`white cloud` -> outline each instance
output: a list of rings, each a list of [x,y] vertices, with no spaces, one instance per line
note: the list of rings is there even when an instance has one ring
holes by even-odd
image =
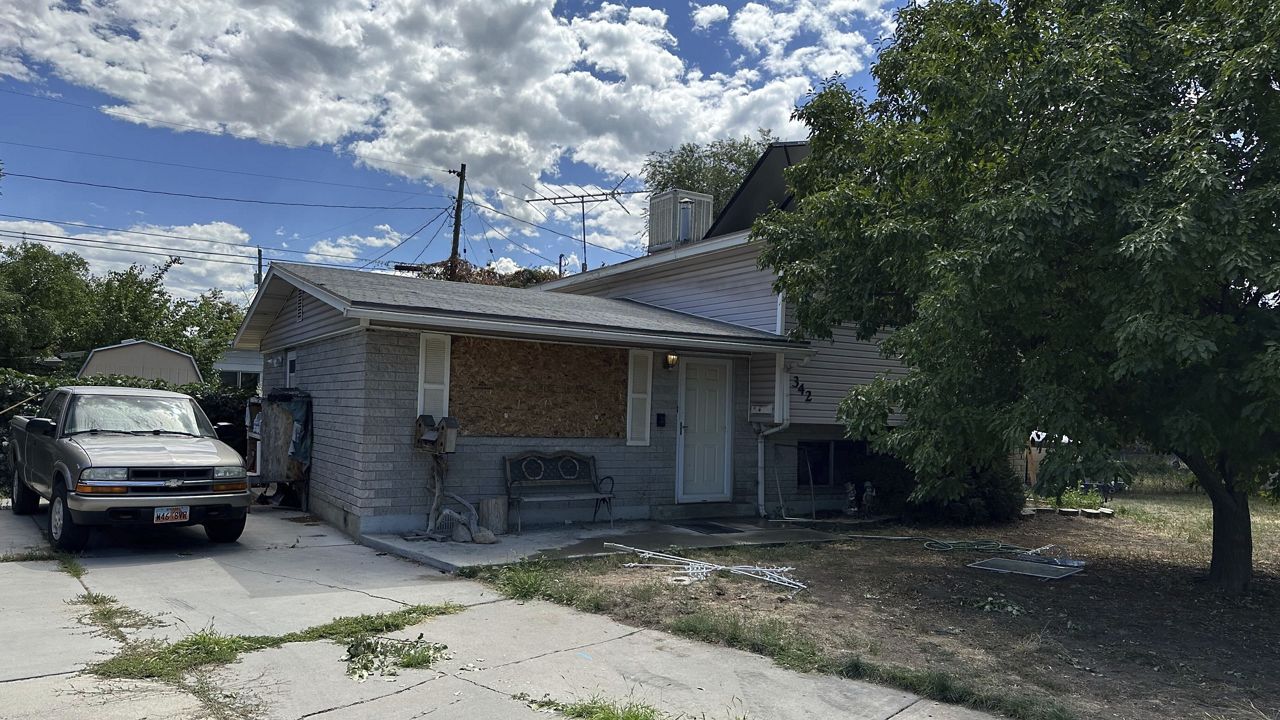
[[[795,102],[822,76],[861,69],[874,51],[866,39],[891,26],[885,0],[801,0],[787,5],[752,2],[732,14],[720,3],[694,8],[696,28],[729,21],[721,39],[730,55],[744,57],[736,70],[706,74],[683,60],[663,9],[609,3],[570,15],[555,0],[493,0],[489,2],[397,0],[314,0],[273,3],[237,0],[52,3],[45,0],[10,0],[0,4],[0,75],[32,83],[45,73],[115,98],[108,105],[137,117],[266,141],[333,146],[370,166],[400,175],[449,183],[442,170],[466,161],[473,188],[523,194],[523,185],[556,178],[564,159],[584,163],[611,177],[637,172],[647,153],[689,141],[700,142],[772,128],[783,138],[800,138],[804,129],[789,117]],[[525,219],[540,220],[527,205],[496,196],[489,202]],[[601,231],[602,242],[624,242],[625,229]],[[338,238],[333,247],[377,247],[352,238]]]
[[[693,23],[695,28],[704,30],[717,23],[725,21],[729,18],[729,11],[726,6],[718,4],[710,4],[712,5],[696,6],[692,14]]]
[[[366,258],[365,253],[377,249],[394,247],[402,241],[404,236],[387,225],[381,224],[374,228],[378,234],[372,235],[353,234],[318,241],[312,244],[305,258],[307,262],[328,263],[355,262]],[[369,258],[382,254],[374,252]]]
[[[523,266],[513,259],[505,256],[489,262],[488,267],[503,275],[509,274],[521,269]]]
[[[40,242],[56,252],[75,252],[87,260],[92,273],[100,275],[134,265],[154,266],[164,263],[167,256],[180,257],[182,263],[170,269],[165,278],[167,288],[178,297],[193,297],[212,288],[222,289],[233,302],[247,302],[253,291],[253,276],[256,250],[250,245],[250,235],[240,227],[226,222],[171,226],[136,224],[126,229],[138,233],[149,233],[175,237],[158,237],[115,231],[69,232],[72,228],[44,222],[22,221],[0,221],[0,231],[5,231],[0,244],[20,244],[22,240],[8,236],[13,233],[29,233],[25,238],[31,242]]]

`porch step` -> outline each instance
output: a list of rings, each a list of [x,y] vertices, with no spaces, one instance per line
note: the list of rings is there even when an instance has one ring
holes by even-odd
[[[729,502],[727,503],[703,503],[654,506],[651,511],[651,518],[655,520],[682,520],[712,518],[745,517],[755,517],[757,508],[753,502]]]

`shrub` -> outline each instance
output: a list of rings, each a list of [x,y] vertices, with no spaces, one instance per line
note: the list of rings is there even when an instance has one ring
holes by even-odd
[[[1026,497],[1021,481],[1006,463],[998,462],[986,468],[972,470],[966,479],[966,488],[960,497],[944,501],[908,499],[902,506],[902,514],[909,519],[917,521],[942,521],[960,524],[979,524],[1008,522],[1018,517],[1025,503]],[[914,479],[910,484],[912,490],[915,484]]]

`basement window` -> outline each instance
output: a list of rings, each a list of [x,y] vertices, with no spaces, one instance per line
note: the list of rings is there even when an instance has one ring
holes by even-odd
[[[809,487],[811,476],[815,487],[843,486],[846,482],[852,482],[868,455],[865,443],[847,440],[822,440],[818,441],[797,441],[797,484],[800,489]]]

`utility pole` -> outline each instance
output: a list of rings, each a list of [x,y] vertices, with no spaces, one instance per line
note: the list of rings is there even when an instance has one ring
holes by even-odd
[[[446,267],[446,280],[457,280],[459,253],[459,245],[462,217],[462,206],[466,175],[466,163],[461,163],[459,171],[449,170],[450,173],[458,176],[458,187],[454,212],[451,252]]]
[[[255,286],[260,286],[263,279],[263,258],[262,249],[259,245],[257,248],[257,266],[255,274]]]

